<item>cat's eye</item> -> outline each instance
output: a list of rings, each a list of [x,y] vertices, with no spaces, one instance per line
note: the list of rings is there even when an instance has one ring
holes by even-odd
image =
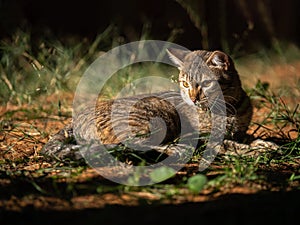
[[[183,87],[188,88],[189,86],[188,82],[184,81],[182,81],[182,83]]]
[[[204,81],[201,83],[202,88],[203,87],[209,87],[212,83],[212,81],[208,80]]]

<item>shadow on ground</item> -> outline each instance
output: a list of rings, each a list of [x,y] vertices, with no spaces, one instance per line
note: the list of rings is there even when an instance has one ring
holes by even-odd
[[[212,201],[197,203],[192,203],[165,205],[155,205],[129,206],[113,205],[98,209],[94,208],[79,210],[42,211],[29,206],[25,208],[20,212],[6,211],[4,210],[0,211],[0,220],[2,225],[7,224],[41,224],[45,225],[60,224],[66,224],[81,225],[86,224],[90,225],[99,224],[186,224],[250,224],[299,224],[298,218],[299,210],[300,191],[293,191],[291,192],[262,192],[250,195],[236,194],[229,194]]]

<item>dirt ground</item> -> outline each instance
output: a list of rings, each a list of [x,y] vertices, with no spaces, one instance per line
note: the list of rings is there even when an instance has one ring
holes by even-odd
[[[0,162],[1,166],[0,185],[0,221],[7,221],[11,224],[37,224],[41,221],[45,224],[59,223],[66,220],[71,224],[112,224],[116,223],[121,224],[137,223],[144,224],[162,224],[166,221],[171,221],[176,224],[185,224],[190,222],[211,224],[222,222],[222,224],[258,224],[265,218],[269,218],[271,223],[280,224],[293,224],[297,216],[300,197],[300,192],[293,187],[283,187],[279,185],[252,184],[248,183],[232,186],[224,186],[217,192],[210,190],[205,190],[198,195],[186,193],[180,193],[169,198],[162,198],[154,192],[131,189],[127,191],[115,191],[118,187],[104,179],[91,168],[87,168],[71,178],[62,178],[53,186],[51,176],[61,173],[50,169],[54,166],[51,162],[39,155],[39,151],[49,138],[49,134],[54,134],[67,124],[71,117],[72,94],[61,92],[40,99],[41,105],[35,103],[18,106],[9,104],[0,108],[1,121],[0,142]],[[288,75],[300,70],[300,61],[293,64],[278,68],[273,68],[272,73],[281,74],[278,80],[270,79],[268,71],[260,77],[262,81],[271,82],[274,89],[282,85],[281,79],[293,83],[295,78],[300,79],[299,75],[293,79]],[[295,171],[299,169],[299,165],[283,165],[270,171],[270,184],[275,181],[280,183],[280,179],[286,179]],[[258,122],[262,121],[267,112],[265,108],[255,108],[254,112],[253,121]],[[95,187],[102,183],[110,185],[114,191],[98,193],[95,189],[90,190],[89,186]],[[178,176],[196,173],[197,165],[190,164],[179,172]],[[277,132],[261,127],[255,134],[265,137],[276,136]],[[288,128],[284,128],[291,138],[296,138],[298,133]],[[45,176],[35,180],[36,172],[42,169],[46,171]],[[291,97],[285,99],[291,104],[299,103],[299,98]],[[68,190],[68,185],[75,185],[74,194],[59,190]],[[249,134],[256,130],[257,125],[253,125],[249,130]],[[49,188],[52,194],[42,193]],[[61,108],[57,105],[61,100]],[[250,78],[248,85],[252,82]],[[295,186],[300,184],[295,182]]]

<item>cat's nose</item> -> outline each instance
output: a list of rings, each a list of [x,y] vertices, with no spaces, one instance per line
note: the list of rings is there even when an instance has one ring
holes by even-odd
[[[195,103],[200,100],[198,95],[194,95],[196,96],[192,96],[190,97],[193,103]]]
[[[200,100],[200,95],[198,94],[200,94],[198,90],[194,89],[192,90],[190,90],[189,95],[192,102],[195,103]]]

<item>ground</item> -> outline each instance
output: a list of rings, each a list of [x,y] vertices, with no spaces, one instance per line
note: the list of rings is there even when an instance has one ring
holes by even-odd
[[[279,106],[266,101],[268,96],[252,97],[255,107],[252,124],[248,133],[263,138],[268,138],[288,147],[283,149],[284,153],[275,152],[268,155],[263,155],[256,158],[241,158],[235,157],[224,159],[220,156],[204,174],[209,180],[208,184],[200,191],[195,193],[188,189],[186,185],[188,178],[198,173],[197,160],[193,160],[189,163],[173,177],[159,184],[147,187],[128,187],[112,183],[102,177],[90,167],[72,162],[54,162],[38,154],[50,136],[62,128],[70,121],[73,93],[61,91],[56,92],[49,96],[41,96],[35,103],[18,105],[10,104],[2,105],[0,109],[1,120],[0,143],[0,221],[8,221],[22,224],[23,220],[29,223],[37,224],[41,221],[45,224],[49,224],[66,219],[73,224],[94,224],[104,222],[127,224],[133,221],[141,223],[154,223],[159,224],[166,220],[176,223],[197,222],[232,224],[232,223],[247,224],[259,223],[261,217],[270,218],[269,222],[285,224],[292,223],[297,215],[298,200],[300,196],[299,187],[299,178],[300,168],[298,127],[296,121],[287,122],[292,116],[283,123],[275,123],[270,116],[275,106],[279,107],[278,117],[286,105],[294,109],[299,102],[299,90],[295,84],[295,80],[299,82],[300,61],[268,68],[259,74],[262,87],[267,81],[275,92],[280,87],[296,87],[292,95],[280,96],[278,104],[285,103]],[[241,78],[248,87],[255,86],[257,79],[254,75],[247,79],[248,73]],[[297,147],[290,147],[293,143]],[[286,114],[294,112],[290,110]],[[297,109],[294,114],[298,114]]]

